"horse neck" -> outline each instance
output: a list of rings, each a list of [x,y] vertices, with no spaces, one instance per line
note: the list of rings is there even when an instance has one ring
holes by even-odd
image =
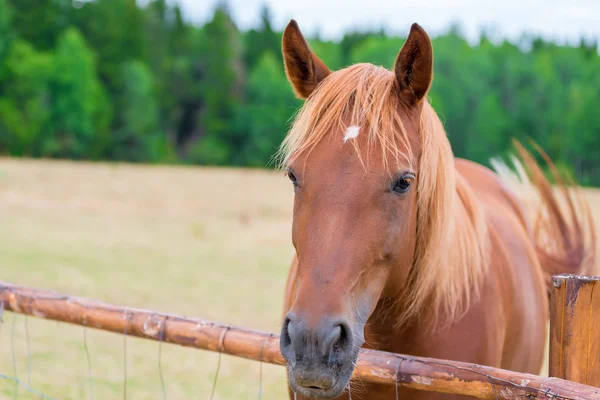
[[[372,349],[403,354],[417,355],[415,352],[415,344],[425,339],[423,336],[427,331],[427,326],[431,326],[432,321],[421,320],[419,321],[414,320],[409,324],[402,327],[398,328],[396,321],[400,314],[401,305],[397,303],[397,299],[387,298],[379,301],[374,311],[370,317],[364,329],[365,335],[365,347]]]

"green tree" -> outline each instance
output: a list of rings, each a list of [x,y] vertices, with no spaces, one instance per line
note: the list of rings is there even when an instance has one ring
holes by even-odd
[[[270,52],[279,56],[281,63],[283,60],[281,56],[281,35],[273,30],[272,23],[272,18],[271,11],[265,3],[261,9],[260,26],[256,29],[251,29],[244,35],[245,41],[245,50],[244,59],[245,65],[248,70],[252,70],[256,64],[261,58],[265,52]]]
[[[138,6],[135,0],[97,0],[92,2],[84,2],[82,7],[75,14],[74,20],[78,29],[83,34],[91,49],[95,52],[98,62],[98,70],[105,86],[110,95],[115,96],[121,88],[122,82],[120,81],[122,68],[122,64],[131,60],[144,59],[146,47],[144,32],[144,13]]]
[[[146,60],[153,76],[155,89],[155,95],[159,101],[162,124],[167,125],[173,124],[174,110],[177,106],[177,94],[172,91],[170,85],[170,75],[174,61],[171,52],[169,37],[170,33],[169,16],[171,10],[165,0],[152,0],[145,9],[145,42],[149,44],[146,51]],[[122,81],[123,86],[127,86],[128,82]]]
[[[375,32],[368,32],[352,31],[344,34],[342,39],[339,44],[339,50],[341,58],[341,65],[346,66],[351,64],[353,59],[353,53],[362,43],[368,39],[375,37],[383,38],[385,36],[383,31],[377,33]],[[364,59],[363,62],[367,62]]]
[[[33,44],[36,48],[44,50],[50,50],[55,46],[57,38],[65,28],[69,25],[71,16],[72,4],[72,0],[10,0],[13,10],[13,26],[19,36],[23,39]]]
[[[193,86],[193,67],[198,61],[193,59],[194,52],[193,43],[194,29],[183,20],[181,10],[178,5],[170,6],[163,0],[153,0],[147,7],[145,11],[146,25],[146,42],[152,44],[148,46],[147,55],[147,62],[154,77],[155,93],[160,110],[160,114],[158,122],[162,129],[170,129],[176,131],[182,114],[181,110],[188,101],[190,90],[190,85]]]
[[[0,0],[0,82],[2,78],[2,70],[5,63],[5,59],[8,53],[13,34],[11,22],[12,10],[7,0]]]
[[[170,152],[166,136],[159,131],[159,109],[155,92],[154,78],[148,67],[140,61],[134,61],[123,65],[123,72],[124,90],[120,100],[121,118],[120,124],[121,129],[116,133],[111,147],[112,157],[116,159],[135,161],[160,161]]]
[[[468,142],[472,140],[479,140],[487,134],[484,132],[471,132],[471,123],[472,111],[476,106],[482,93],[475,84],[479,80],[473,75],[477,68],[473,63],[472,48],[455,29],[448,34],[434,39],[433,45],[435,50],[434,63],[434,80],[429,94],[432,105],[440,116],[448,133],[455,155],[461,157],[468,157]]]
[[[173,22],[171,26],[170,25],[169,36],[171,54],[175,56],[184,56],[189,52],[192,44],[191,39],[191,35],[192,27],[190,26],[184,21],[181,9],[178,3],[171,10]]]
[[[566,111],[561,114],[565,121],[566,128],[563,134],[563,141],[565,153],[564,163],[571,165],[579,179],[586,184],[600,185],[600,113],[598,113],[598,93],[600,93],[600,77],[597,72],[600,68],[600,57],[593,57],[588,64],[582,80],[574,82],[570,85],[568,98],[566,100]]]
[[[327,66],[331,71],[337,70],[346,66],[343,62],[343,58],[341,53],[339,44],[332,41],[310,40],[310,46],[312,51],[319,56],[319,57]],[[280,70],[282,65],[283,60],[279,60]],[[280,50],[278,48],[277,54],[280,54]]]
[[[202,107],[200,124],[199,141],[195,143],[189,155],[192,160],[204,164],[218,164],[239,163],[238,152],[244,140],[243,134],[233,128],[232,122],[243,93],[243,79],[244,71],[240,36],[224,4],[220,4],[216,9],[212,20],[205,25],[201,50],[202,57],[200,85]]]
[[[392,68],[405,39],[401,38],[378,37],[372,36],[365,39],[353,49],[349,60],[351,64],[363,62],[371,63],[388,68]]]
[[[0,96],[0,149],[16,156],[42,156],[41,148],[42,136],[47,132],[50,115],[48,108],[50,94],[49,89],[49,82],[52,70],[52,59],[50,55],[36,51],[30,44],[17,38],[12,44],[4,62],[5,78],[2,84],[2,92]]]
[[[50,108],[51,112],[48,129],[45,134],[42,152],[46,155],[76,158],[96,158],[100,156],[107,141],[107,132],[110,115],[107,99],[97,77],[95,56],[87,46],[83,38],[75,28],[69,28],[59,37],[55,54],[52,61],[52,68],[49,85],[51,98]]]
[[[267,166],[287,132],[287,123],[295,110],[300,104],[293,94],[277,57],[270,52],[266,52],[250,74],[248,82],[247,105],[239,109],[238,122],[245,133],[246,140],[242,153],[244,165],[259,166]]]
[[[492,157],[501,155],[510,147],[511,129],[510,120],[502,106],[497,94],[493,92],[483,95],[476,107],[473,113],[471,124],[469,131],[472,132],[468,141],[466,141],[466,151],[470,159],[487,165]]]

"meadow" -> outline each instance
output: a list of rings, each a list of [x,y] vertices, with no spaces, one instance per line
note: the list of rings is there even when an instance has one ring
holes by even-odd
[[[293,190],[281,173],[247,170],[141,166],[0,159],[0,250],[1,280],[131,306],[230,323],[264,331],[277,332],[279,328],[285,277],[291,256],[290,227]],[[57,399],[89,399],[88,370],[82,328],[28,317],[30,341],[32,387]],[[168,399],[209,398],[217,363],[217,355],[163,344],[161,365]],[[124,387],[123,336],[87,329],[87,341],[90,353],[94,399],[121,399]],[[130,399],[162,399],[158,365],[158,344],[144,340],[127,338],[127,394]],[[215,399],[258,398],[259,364],[223,355]],[[7,313],[0,331],[0,373],[14,376],[12,351],[14,347],[17,376],[26,383],[28,375],[25,317],[17,316],[13,327],[13,316]],[[282,399],[285,392],[285,373],[282,367],[263,366],[262,399]],[[14,384],[0,378],[0,397],[13,398]],[[19,399],[33,398],[20,389]]]
[[[27,286],[44,288],[118,304],[213,320],[278,333],[281,316],[284,283],[292,251],[290,236],[293,190],[281,172],[245,169],[152,166],[55,161],[37,161],[0,158],[0,280]],[[163,344],[159,363],[159,346],[154,342],[6,313],[0,328],[0,374],[18,377],[22,382],[55,399],[90,399],[90,373],[94,399],[123,398],[126,354],[127,397],[131,399],[162,399],[161,369],[168,399],[209,398],[219,357],[213,353]],[[258,398],[260,367],[257,363],[222,355],[215,399],[239,399]],[[286,394],[284,368],[264,364],[262,374],[262,399],[283,399]],[[0,378],[0,398],[39,399],[21,389],[16,393],[14,383]],[[598,224],[600,220],[600,190],[587,190]],[[91,369],[86,354],[84,335],[89,349]]]

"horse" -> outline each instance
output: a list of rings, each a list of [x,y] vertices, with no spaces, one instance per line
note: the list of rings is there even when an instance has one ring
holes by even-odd
[[[561,174],[541,149],[537,149],[551,173],[549,178],[533,154],[519,142],[515,142],[514,166],[493,169],[454,156],[443,125],[426,97],[433,79],[433,50],[430,38],[418,24],[413,24],[391,70],[363,62],[332,72],[310,48],[294,19],[283,32],[282,45],[285,72],[297,97],[305,99],[279,149],[279,161],[294,189],[292,240],[295,251],[286,284],[280,350],[287,363],[289,398],[434,399],[453,399],[457,396],[424,392],[389,385],[350,381],[360,348],[476,363],[523,372],[539,373],[543,361],[549,306],[548,294],[551,274],[563,272],[590,273],[595,255],[595,235],[590,210],[581,192]]]

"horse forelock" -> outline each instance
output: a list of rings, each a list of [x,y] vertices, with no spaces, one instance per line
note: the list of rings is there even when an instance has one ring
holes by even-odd
[[[308,152],[325,137],[337,132],[343,134],[346,142],[352,135],[352,128],[359,128],[360,135],[366,135],[368,146],[378,145],[382,151],[384,167],[391,161],[411,168],[415,160],[408,133],[398,112],[400,101],[395,88],[395,75],[387,69],[369,64],[357,64],[331,74],[324,80],[307,100],[296,116],[290,131],[283,142],[278,155],[280,166],[286,166],[301,154]],[[353,146],[362,163],[364,154],[369,153],[353,142]],[[350,137],[345,136],[350,128]]]

